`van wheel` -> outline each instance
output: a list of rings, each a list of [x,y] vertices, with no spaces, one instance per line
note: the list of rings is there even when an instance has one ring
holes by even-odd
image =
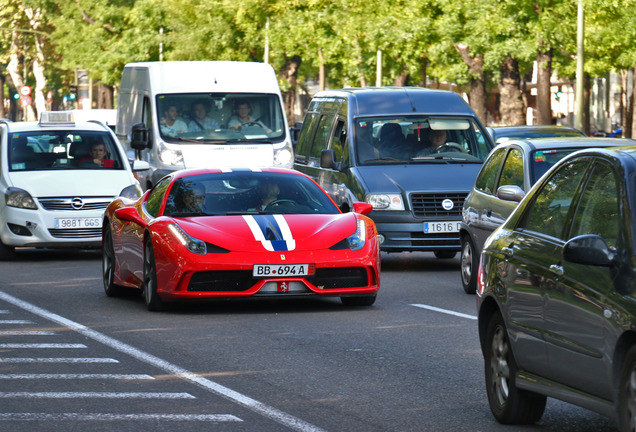
[[[453,251],[441,250],[439,251],[435,251],[434,253],[437,259],[451,259],[455,257],[456,255],[456,251]]]
[[[15,257],[15,248],[10,246],[5,245],[0,239],[0,261],[9,261],[14,259]]]
[[[492,317],[488,325],[485,342],[484,358],[485,366],[485,376],[489,406],[495,418],[502,424],[531,424],[537,422],[543,414],[547,400],[546,396],[516,388],[517,367],[508,337],[507,331],[501,314],[497,312]]]

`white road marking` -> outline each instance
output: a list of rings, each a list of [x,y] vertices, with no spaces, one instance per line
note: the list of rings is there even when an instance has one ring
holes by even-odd
[[[41,413],[0,413],[0,421],[8,420],[11,421],[21,420],[36,421],[54,421],[61,420],[84,421],[101,421],[124,420],[156,420],[179,421],[197,421],[220,422],[243,422],[240,418],[227,414],[207,414],[203,415],[199,414],[190,415],[170,414],[105,414],[97,413],[93,414],[87,413],[61,413],[57,414]]]
[[[19,335],[17,336],[26,335],[56,335],[56,333],[51,331],[0,331],[0,336],[14,336]]]
[[[24,320],[0,320],[0,324],[33,324],[33,322],[32,321]]]
[[[49,398],[54,399],[77,398],[119,399],[131,399],[135,398],[146,399],[196,399],[193,395],[186,393],[147,392],[0,392],[0,399],[17,398]]]
[[[181,377],[213,393],[232,401],[291,429],[301,432],[325,432],[320,428],[284,412],[269,406],[249,397],[189,371],[113,338],[27,302],[0,291],[0,299],[46,319],[67,327],[85,336],[160,369],[170,374]]]
[[[119,361],[115,359],[109,358],[41,358],[27,358],[15,357],[1,358],[0,356],[0,363],[119,363]]]
[[[23,348],[34,349],[57,348],[70,349],[83,348],[87,348],[87,346],[83,344],[59,343],[60,344],[48,343],[38,343],[40,344],[32,343],[7,343],[5,344],[0,344],[0,348]]]
[[[135,380],[154,380],[155,378],[149,375],[143,374],[0,374],[0,379],[33,379],[37,380],[48,379],[98,379]]]
[[[449,310],[439,308],[432,306],[420,304],[411,304],[411,306],[430,310],[438,312],[456,316],[464,318],[473,320],[477,320],[477,317],[472,315],[465,314]]]
[[[8,314],[10,313],[9,310],[0,310],[0,314]]]

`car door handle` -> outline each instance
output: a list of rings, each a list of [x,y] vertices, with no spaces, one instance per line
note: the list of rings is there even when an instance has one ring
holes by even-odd
[[[559,265],[553,264],[551,266],[550,264],[549,270],[553,273],[559,276],[562,276],[564,273],[563,267]]]
[[[501,251],[504,255],[509,256],[513,255],[514,253],[514,251],[512,247],[502,247]]]

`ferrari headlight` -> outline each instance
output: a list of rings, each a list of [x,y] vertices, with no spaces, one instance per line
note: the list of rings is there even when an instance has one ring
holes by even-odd
[[[172,148],[169,146],[161,142],[159,142],[158,150],[161,161],[165,164],[175,166],[184,166],[183,157],[181,150]]]
[[[205,255],[207,251],[206,245],[204,241],[195,238],[186,233],[179,225],[175,224],[170,224],[169,229],[178,241],[191,252],[196,254]]]
[[[374,210],[405,210],[404,203],[400,194],[368,194],[366,197],[366,202],[372,205]]]
[[[26,209],[37,209],[37,205],[31,195],[25,190],[13,187],[9,187],[5,192],[5,201],[7,206]]]
[[[143,193],[139,184],[140,183],[138,183],[125,187],[120,193],[119,196],[135,200],[141,197],[142,193]]]
[[[349,245],[350,249],[355,251],[362,249],[365,243],[366,239],[366,226],[364,220],[358,218],[357,223],[357,228],[354,234],[353,234],[347,238]]]

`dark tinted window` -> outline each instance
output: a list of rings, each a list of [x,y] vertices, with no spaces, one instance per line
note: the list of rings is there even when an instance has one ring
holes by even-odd
[[[562,167],[546,182],[535,196],[534,202],[529,207],[519,227],[538,232],[561,239],[563,238],[563,230],[572,201],[581,182],[584,174],[589,164],[588,160],[584,160],[568,164]]]
[[[506,151],[505,147],[496,150],[486,162],[479,174],[475,184],[476,189],[484,193],[493,194],[497,176],[499,171],[499,169]]]
[[[311,146],[320,115],[317,113],[308,113],[305,118],[303,124],[299,137],[299,139],[296,150],[296,155],[301,158],[306,160],[309,154]]]
[[[166,191],[170,184],[172,179],[168,177],[164,179],[157,183],[150,193],[144,205],[146,210],[152,217],[158,217],[161,206],[163,202]]]
[[[584,234],[597,234],[604,238],[609,247],[615,247],[619,236],[620,226],[620,218],[618,194],[618,189],[615,174],[610,165],[599,161],[595,166],[588,180],[580,201],[577,207],[577,211],[573,221],[570,238]]]
[[[523,154],[518,148],[511,148],[507,156],[502,169],[500,180],[498,186],[509,185],[517,186],[523,188],[524,184],[523,167]]]
[[[314,158],[319,159],[322,150],[327,148],[329,140],[332,124],[333,124],[334,116],[330,115],[323,115],[320,120],[314,139],[310,152],[310,157]]]
[[[576,148],[567,148],[565,149],[552,149],[540,150],[532,152],[530,156],[531,164],[532,168],[530,178],[532,185],[555,164],[565,156],[579,149]]]

